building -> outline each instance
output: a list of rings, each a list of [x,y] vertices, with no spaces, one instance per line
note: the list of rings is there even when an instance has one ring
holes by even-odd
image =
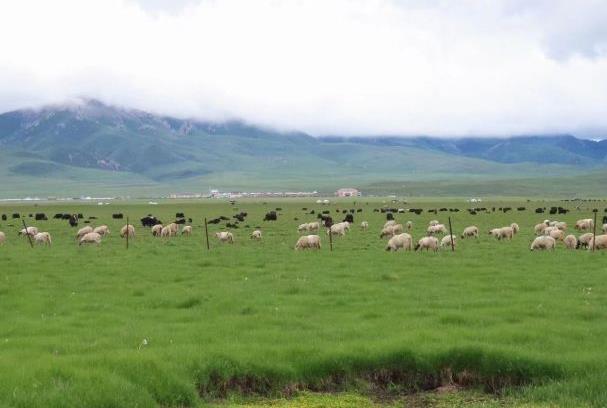
[[[361,196],[361,192],[357,189],[353,188],[342,188],[338,190],[337,190],[335,194],[339,197],[354,197]]]

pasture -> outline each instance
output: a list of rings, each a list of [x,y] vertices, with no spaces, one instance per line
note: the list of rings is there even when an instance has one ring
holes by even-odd
[[[547,218],[566,221],[572,234],[576,219],[592,217],[591,208],[598,208],[600,220],[607,202],[588,202],[575,209],[572,202],[500,201],[470,204],[462,200],[427,200],[387,206],[424,208],[423,214],[394,214],[399,222],[413,221],[413,240],[423,237],[429,220],[452,218],[455,235],[471,224],[479,226],[480,238],[459,240],[456,251],[387,253],[379,234],[387,215],[372,210],[385,204],[380,199],[355,198],[320,206],[312,200],[242,200],[234,205],[221,201],[162,202],[156,206],[135,202],[114,202],[106,206],[71,203],[1,204],[0,213],[10,215],[0,225],[8,240],[0,249],[0,405],[12,407],[103,407],[126,406],[194,407],[211,405],[342,406],[408,405],[427,400],[446,405],[607,406],[607,352],[607,251],[566,250],[561,242],[554,252],[529,252],[535,224]],[[322,250],[294,252],[298,224],[317,220],[309,211],[329,210],[335,222],[344,218],[336,209],[360,209],[347,236],[334,238],[334,250],[330,253],[327,235],[321,230]],[[52,215],[65,212],[97,217],[91,225],[107,224],[112,232],[99,246],[77,246],[75,229]],[[157,239],[137,221],[150,212],[168,224],[178,211],[193,219],[193,236]],[[53,246],[30,248],[26,238],[16,236],[22,221],[9,217],[13,213],[46,213],[50,220],[26,222],[52,234]],[[221,244],[212,236],[226,224],[209,225],[211,251],[206,250],[202,220],[244,212],[249,214],[233,231],[235,244]],[[118,234],[125,221],[111,219],[118,211],[129,216],[138,233],[127,249]],[[494,240],[486,231],[517,222],[522,229],[511,242]],[[534,208],[558,205],[571,209],[566,215],[534,214]],[[265,212],[281,208],[277,222],[262,222]],[[432,214],[426,210],[445,206],[463,211]],[[473,216],[464,210],[472,205],[490,208]],[[259,225],[264,240],[254,241],[248,236]],[[443,396],[435,392],[447,386],[461,391]],[[506,214],[490,210],[493,206],[514,208]],[[363,219],[371,224],[367,232],[357,227]],[[422,394],[422,401],[409,399]]]

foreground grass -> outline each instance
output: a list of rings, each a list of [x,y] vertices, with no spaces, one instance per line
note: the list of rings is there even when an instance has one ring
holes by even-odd
[[[472,215],[451,213],[456,231],[473,222],[483,230],[517,221],[524,230],[513,242],[497,242],[484,235],[477,241],[463,241],[456,253],[385,253],[377,234],[385,215],[371,211],[382,203],[344,202],[328,207],[336,219],[335,208],[362,208],[355,221],[368,220],[372,229],[366,233],[355,228],[347,237],[336,239],[334,251],[329,253],[325,235],[322,252],[293,252],[297,223],[314,219],[301,208],[320,208],[311,202],[241,202],[233,208],[225,203],[185,203],[155,206],[114,203],[109,206],[0,207],[0,213],[80,212],[110,226],[113,234],[99,247],[78,248],[65,220],[32,223],[53,234],[53,247],[29,249],[25,240],[16,238],[17,222],[1,222],[0,227],[10,239],[0,250],[0,405],[21,407],[192,406],[212,404],[273,404],[279,406],[367,406],[408,402],[402,395],[426,396],[446,404],[496,404],[578,406],[606,406],[607,359],[603,349],[607,328],[605,321],[607,254],[565,250],[561,247],[554,253],[531,253],[528,249],[533,224],[546,218],[531,211]],[[153,238],[139,226],[139,235],[127,251],[117,233],[123,221],[111,220],[111,213],[120,211],[136,219],[150,212],[167,221],[181,210],[194,220],[195,236],[165,241]],[[237,242],[232,246],[211,242],[211,252],[206,251],[200,225],[203,217],[230,216],[237,210],[249,212],[245,227],[235,230]],[[430,390],[453,383],[493,394],[468,401],[469,394],[437,395]],[[414,237],[420,237],[429,219],[445,220],[448,213],[402,214],[396,218],[415,222]],[[281,206],[279,222],[262,223],[264,212]],[[588,216],[588,207],[560,217],[572,226],[575,219]],[[265,233],[263,242],[249,241],[248,233],[259,224]],[[465,208],[467,204],[454,202],[444,206]],[[548,204],[522,203],[530,209]],[[433,204],[413,203],[415,207],[437,206]],[[211,233],[222,227],[210,226]]]

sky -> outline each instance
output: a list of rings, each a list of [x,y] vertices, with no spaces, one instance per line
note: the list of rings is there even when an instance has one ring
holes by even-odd
[[[458,0],[108,0],[0,0],[0,112],[88,98],[156,113],[209,120],[242,119],[250,123],[313,134],[463,136],[571,133],[589,137],[607,137],[607,6],[606,0]]]

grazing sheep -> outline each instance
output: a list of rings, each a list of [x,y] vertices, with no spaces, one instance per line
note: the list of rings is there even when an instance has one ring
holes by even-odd
[[[451,236],[453,239],[453,247],[457,247],[457,243],[456,238],[457,238],[454,234],[453,236],[449,235],[445,235],[441,240],[440,245],[441,248],[451,247]]]
[[[316,232],[319,231],[320,227],[320,223],[317,221],[313,222],[308,223],[308,231],[312,232]]]
[[[349,229],[349,224],[346,222],[342,222],[334,224],[327,230],[327,236],[330,232],[330,234],[343,236]]]
[[[551,237],[556,240],[562,241],[565,237],[564,231],[560,230],[559,229],[555,227],[555,229],[550,232],[549,235]]]
[[[441,233],[445,234],[448,232],[447,231],[446,227],[442,224],[436,224],[429,226],[427,229],[427,233],[430,235]]]
[[[20,230],[18,234],[18,235],[22,235],[25,236],[30,235],[31,237],[35,236],[39,232],[37,227],[33,227],[31,226]]]
[[[557,222],[555,225],[555,227],[562,231],[566,231],[567,229],[567,224],[564,222]]]
[[[167,227],[171,230],[171,234],[172,236],[176,236],[179,231],[179,225],[173,222],[173,223],[168,224]]]
[[[110,230],[109,229],[106,225],[102,225],[95,228],[92,232],[95,232],[102,236],[108,235],[110,234]]]
[[[580,235],[578,239],[578,247],[580,247],[587,248],[589,244],[593,237],[593,234],[591,233],[587,233]]]
[[[34,242],[38,244],[42,244],[50,246],[52,243],[51,235],[47,232],[41,232],[34,235]]]
[[[215,233],[215,236],[222,242],[227,242],[231,244],[235,243],[234,242],[234,238],[232,233],[227,231],[221,231],[223,232],[219,232]]]
[[[510,226],[506,226],[508,227],[496,228],[489,231],[489,234],[499,240],[506,239],[510,240],[512,239],[514,235],[514,231],[512,227]]]
[[[151,231],[153,236],[158,237],[160,237],[163,229],[164,228],[162,224],[157,224],[153,226],[152,225]]]
[[[429,226],[435,226],[440,224],[438,220],[433,220],[429,221]]]
[[[192,226],[184,226],[181,232],[182,236],[183,235],[191,236],[192,232]]]
[[[367,221],[362,221],[360,225],[361,229],[366,231],[368,229],[369,225]]]
[[[418,243],[415,248],[416,251],[425,249],[428,250],[432,249],[433,251],[437,251],[439,247],[439,243],[437,238],[432,236],[422,237],[418,242]]]
[[[393,224],[383,228],[380,234],[380,238],[389,237],[400,234],[403,232],[403,228],[402,224]]]
[[[394,220],[389,220],[384,224],[383,228],[387,228],[389,226],[396,225],[396,221]]]
[[[128,235],[129,238],[135,238],[135,229],[133,225],[129,224],[124,226],[123,226],[120,231],[120,237],[123,238],[124,238]]]
[[[473,237],[478,238],[479,230],[478,232],[478,227],[474,226],[469,226],[465,228],[461,236],[462,240],[463,239],[470,237]]]
[[[308,224],[306,223],[302,223],[304,224],[300,224],[297,229],[299,233],[306,232],[308,231]]]
[[[488,234],[493,236],[494,238],[499,239],[500,239],[501,233],[501,229],[499,228],[494,228],[490,230],[489,230]]]
[[[78,231],[76,237],[78,240],[88,233],[89,233],[94,231],[92,227],[91,226],[87,226],[85,227],[84,227],[79,230]]]
[[[567,249],[576,249],[578,245],[578,241],[576,237],[573,235],[567,235],[564,239],[563,241]]]
[[[517,223],[513,223],[509,226],[512,228],[513,232],[513,234],[517,234],[518,233],[520,229],[518,224]]]
[[[253,239],[257,240],[261,240],[262,238],[262,232],[259,230],[254,230],[251,234],[250,238]]]
[[[555,226],[549,226],[545,228],[543,232],[544,235],[548,236],[554,231],[559,229]]]
[[[574,228],[579,231],[581,231],[592,230],[594,226],[594,221],[591,219],[581,219],[577,221],[576,222]]]
[[[81,237],[79,241],[79,246],[83,244],[95,244],[98,246],[101,242],[102,236],[99,234],[94,232],[90,232]]]
[[[413,240],[411,235],[407,233],[402,233],[391,237],[386,246],[386,251],[397,251],[401,248],[405,250],[413,250]]]
[[[175,234],[172,229],[168,226],[164,226],[163,228],[162,226],[160,233],[160,237],[164,238],[168,238],[174,236],[175,236]]]
[[[556,243],[555,239],[549,236],[540,236],[535,238],[531,245],[530,249],[531,251],[538,250],[554,250]]]
[[[536,224],[534,228],[535,234],[536,235],[543,235],[543,233],[547,226],[546,223],[538,223],[540,224]]]
[[[588,245],[588,249],[590,250],[594,249],[598,250],[603,249],[607,249],[607,234],[603,234],[605,235],[598,235],[595,237],[590,239],[590,241]]]
[[[413,223],[411,221],[407,221],[406,223],[406,227],[408,231],[411,231],[413,227]]]
[[[4,232],[0,231],[0,245],[3,245],[6,241],[6,236]]]
[[[294,250],[311,249],[321,249],[321,243],[319,235],[306,235],[308,236],[303,236],[299,238],[295,246]]]

